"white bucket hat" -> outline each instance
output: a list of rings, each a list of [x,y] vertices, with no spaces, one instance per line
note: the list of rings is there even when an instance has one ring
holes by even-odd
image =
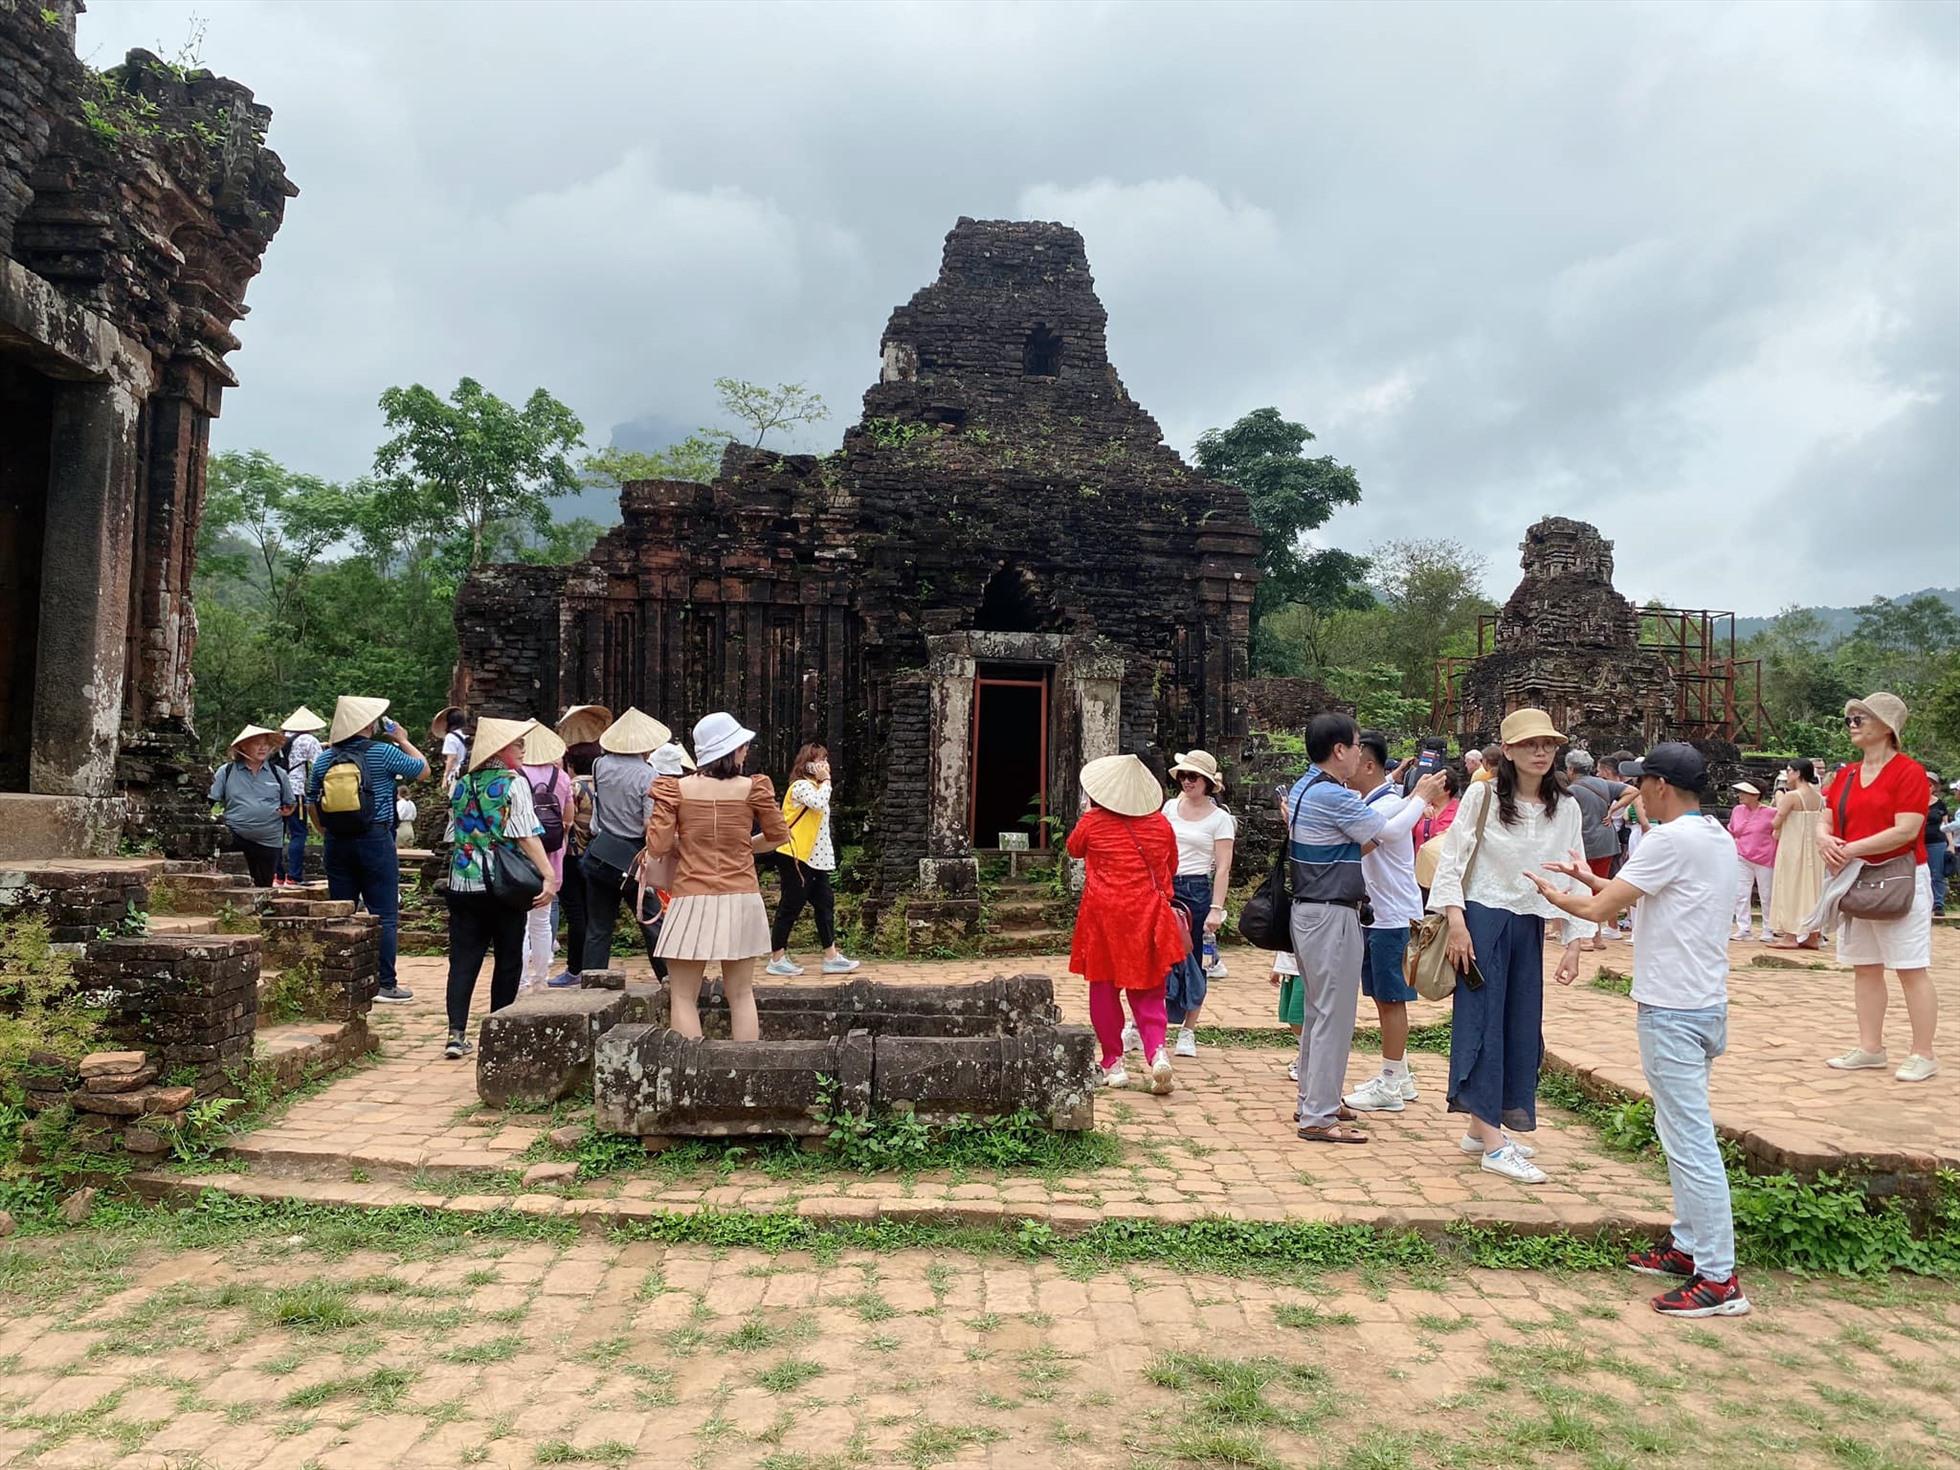
[[[671,741],[654,752],[651,763],[656,774],[667,776],[678,776],[696,769],[696,764],[680,743]]]
[[[291,733],[309,733],[325,728],[327,723],[303,704],[282,722],[281,730]]]
[[[1907,705],[1897,695],[1882,691],[1872,693],[1864,698],[1848,700],[1844,708],[1844,715],[1860,714],[1876,720],[1890,730],[1896,742],[1900,741],[1908,716]]]
[[[672,732],[664,724],[635,708],[628,708],[599,735],[599,744],[607,753],[633,755],[649,755],[672,739]]]
[[[329,744],[337,745],[363,731],[380,719],[390,707],[390,700],[357,696],[342,695],[338,697],[329,733]]]
[[[472,746],[468,771],[474,772],[514,742],[524,740],[537,726],[536,720],[522,720],[486,718],[479,720],[475,739]]]
[[[1080,769],[1080,782],[1083,790],[1097,804],[1119,815],[1137,817],[1160,811],[1164,800],[1161,787],[1146,765],[1134,753],[1102,757],[1091,761]]]
[[[710,765],[755,740],[756,733],[746,728],[729,713],[715,712],[702,718],[693,729],[694,756],[700,765]]]

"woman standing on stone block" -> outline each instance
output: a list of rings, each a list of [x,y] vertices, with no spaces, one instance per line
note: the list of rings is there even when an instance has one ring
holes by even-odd
[[[516,999],[522,970],[527,914],[502,902],[489,892],[488,875],[491,853],[498,844],[515,844],[544,878],[544,887],[532,910],[549,913],[558,882],[541,841],[543,832],[522,767],[526,738],[537,722],[487,718],[481,720],[467,769],[456,778],[451,790],[451,816],[454,832],[446,901],[449,913],[446,1058],[461,1059],[472,1049],[467,1037],[469,1010],[484,957],[494,953],[490,1010],[500,1010]]]
[[[655,950],[669,970],[671,1028],[690,1038],[702,1036],[697,1004],[708,963],[718,964],[730,1011],[731,1040],[759,1040],[759,1026],[752,984],[756,960],[771,951],[769,918],[756,877],[755,856],[780,848],[791,836],[768,776],[742,774],[754,733],[728,713],[718,712],[699,720],[692,733],[698,769],[688,777],[660,776],[654,786],[654,807],[646,830],[646,851],[651,859],[674,857],[671,900]]]
[[[1085,881],[1074,928],[1070,968],[1088,981],[1090,1015],[1100,1046],[1104,1085],[1117,1088],[1129,1083],[1123,1063],[1123,996],[1127,996],[1155,1094],[1169,1093],[1173,1084],[1173,1065],[1165,1044],[1168,1029],[1164,980],[1172,967],[1188,957],[1189,935],[1170,904],[1178,857],[1177,839],[1160,809],[1161,791],[1148,768],[1133,754],[1091,760],[1079,773],[1086,811],[1067,838],[1067,854],[1085,863]]]

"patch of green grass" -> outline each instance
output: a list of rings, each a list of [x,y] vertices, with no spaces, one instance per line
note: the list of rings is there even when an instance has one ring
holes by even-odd
[[[838,1299],[838,1304],[854,1312],[862,1322],[871,1323],[887,1320],[898,1315],[897,1310],[880,1293],[868,1288],[850,1296]]]
[[[807,1359],[790,1358],[763,1371],[756,1379],[757,1384],[768,1392],[780,1394],[793,1392],[828,1371],[823,1365]]]
[[[519,1353],[525,1345],[525,1340],[521,1335],[512,1333],[499,1336],[482,1342],[457,1345],[438,1354],[442,1362],[463,1365],[484,1365],[508,1361]]]
[[[565,1464],[580,1463],[623,1464],[633,1459],[634,1447],[618,1441],[605,1441],[589,1446],[577,1446],[564,1439],[552,1439],[540,1443],[534,1448],[533,1457],[537,1464]]]
[[[784,1329],[765,1321],[759,1317],[751,1317],[721,1339],[725,1346],[735,1351],[748,1352],[761,1351],[775,1346],[782,1341],[785,1335]]]
[[[419,1376],[413,1371],[397,1368],[379,1368],[365,1375],[340,1377],[302,1388],[289,1393],[282,1402],[285,1407],[303,1409],[317,1408],[342,1398],[356,1400],[369,1412],[381,1413],[394,1410]]]
[[[943,1425],[928,1420],[917,1425],[906,1440],[901,1453],[905,1462],[916,1470],[924,1470],[952,1459],[969,1446],[997,1442],[1004,1437],[1003,1432],[988,1425]]]
[[[1354,1325],[1358,1320],[1352,1313],[1344,1311],[1330,1313],[1310,1304],[1297,1304],[1281,1303],[1274,1306],[1274,1316],[1279,1325],[1302,1331],[1315,1331],[1330,1327]]]

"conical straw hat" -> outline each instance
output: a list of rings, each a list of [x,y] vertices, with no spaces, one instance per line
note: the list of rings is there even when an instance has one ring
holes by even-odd
[[[327,723],[303,704],[282,722],[281,729],[286,732],[301,733],[316,731],[325,728]]]
[[[665,725],[635,708],[629,708],[600,734],[599,743],[606,752],[618,754],[649,755],[672,738],[672,732]]]
[[[1132,817],[1142,816],[1160,810],[1165,799],[1160,784],[1140,759],[1132,754],[1105,756],[1089,762],[1080,770],[1080,782],[1085,793],[1098,804],[1120,815]]]
[[[615,720],[612,711],[605,706],[597,704],[583,704],[570,707],[558,722],[556,728],[557,732],[569,745],[597,741],[603,732]]]
[[[567,742],[547,726],[538,723],[524,739],[523,764],[534,766],[555,766],[563,759],[567,751]]]
[[[337,700],[329,734],[329,744],[338,744],[364,730],[382,717],[388,709],[390,703],[387,699],[342,695]]]
[[[479,719],[474,742],[472,746],[468,770],[472,773],[513,743],[525,739],[536,726],[536,721],[492,718]]]
[[[448,732],[447,718],[451,713],[466,715],[467,712],[460,707],[451,705],[442,709],[433,718],[429,727],[429,732],[432,739],[441,741]]]
[[[228,754],[237,755],[239,746],[255,737],[271,735],[277,737],[280,732],[248,723],[228,746]]]

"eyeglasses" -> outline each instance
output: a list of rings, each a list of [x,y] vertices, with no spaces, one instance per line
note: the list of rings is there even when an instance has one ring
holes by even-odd
[[[1181,783],[1199,781],[1205,781],[1205,777],[1197,773],[1187,771],[1178,773],[1178,779]]]
[[[1848,729],[1854,729],[1862,727],[1866,722],[1866,716],[1859,714],[1852,714],[1845,717],[1845,724]]]

